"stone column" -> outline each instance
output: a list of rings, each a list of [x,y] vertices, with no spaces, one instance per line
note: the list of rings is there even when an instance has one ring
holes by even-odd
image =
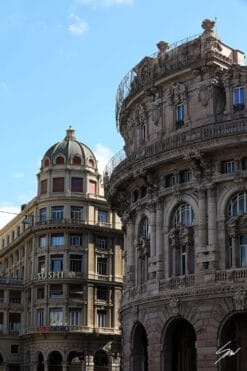
[[[200,188],[198,194],[199,207],[198,224],[198,254],[198,258],[195,253],[195,271],[198,273],[199,270],[202,269],[203,263],[203,253],[206,249],[207,243],[207,229],[206,202],[206,190],[202,188]]]
[[[162,207],[161,203],[157,203],[156,208],[156,255],[158,256],[163,255],[163,251],[162,236]]]
[[[156,256],[156,220],[156,212],[155,205],[152,204],[151,209],[150,227],[150,256],[151,258]]]
[[[210,251],[211,257],[211,264],[212,264],[214,260],[215,263],[215,252],[217,240],[217,227],[216,222],[217,224],[216,215],[216,205],[215,188],[212,186],[208,188],[208,243]]]

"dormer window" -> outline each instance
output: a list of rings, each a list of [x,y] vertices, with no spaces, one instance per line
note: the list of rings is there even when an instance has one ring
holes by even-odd
[[[44,162],[44,166],[47,167],[50,165],[50,161],[47,157]]]
[[[81,163],[81,158],[78,156],[74,156],[72,162],[74,165],[80,165]]]
[[[176,129],[177,129],[181,128],[184,124],[184,104],[181,103],[176,106]]]
[[[58,156],[56,159],[56,164],[64,164],[64,158],[62,156]]]
[[[93,168],[94,166],[94,161],[91,159],[89,159],[88,162],[88,167]]]
[[[243,111],[245,108],[245,94],[244,87],[237,87],[233,89],[233,111],[236,112]]]

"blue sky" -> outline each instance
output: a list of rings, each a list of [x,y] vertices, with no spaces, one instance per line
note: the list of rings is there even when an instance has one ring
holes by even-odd
[[[247,35],[246,26],[247,0],[209,0],[205,1],[191,0],[185,1],[145,0],[0,0],[0,44],[1,48],[0,69],[0,121],[2,136],[0,151],[0,211],[19,212],[21,204],[25,203],[35,196],[37,188],[36,178],[42,156],[51,145],[63,139],[69,124],[75,129],[77,139],[86,144],[96,153],[101,169],[108,159],[123,147],[123,141],[116,129],[115,120],[115,99],[117,88],[125,74],[132,68],[146,55],[151,55],[157,50],[156,44],[162,40],[172,43],[202,32],[201,26],[202,20],[206,18],[217,19],[216,31],[223,42],[246,53],[247,49]],[[13,215],[0,212],[0,227]]]

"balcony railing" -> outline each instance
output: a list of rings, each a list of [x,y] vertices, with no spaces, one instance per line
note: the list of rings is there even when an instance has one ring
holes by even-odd
[[[40,326],[30,327],[23,329],[20,331],[20,335],[24,335],[46,333],[62,333],[66,332],[66,333],[70,332],[75,333],[87,333],[89,334],[95,332],[95,333],[104,334],[119,334],[120,332],[114,328],[107,328],[109,327],[101,328],[95,328],[86,326],[74,325],[47,325],[45,326]]]
[[[126,165],[130,165],[137,161],[162,153],[164,153],[179,148],[193,145],[199,143],[221,138],[228,137],[240,134],[247,133],[247,118],[245,117],[234,121],[212,123],[207,125],[190,129],[181,133],[174,133],[160,140],[160,139],[147,142],[147,144],[138,148],[126,158],[126,156],[123,150],[119,152],[109,161],[104,170],[105,180],[105,184],[109,180],[116,166],[120,169]]]
[[[237,269],[232,269],[220,271],[216,271],[215,276],[215,281],[235,281],[233,282],[240,281],[246,281],[247,277],[247,268],[241,268]]]
[[[1,277],[0,280],[0,285],[17,285],[19,286],[24,284],[24,280],[22,279],[17,278],[13,278]],[[1,303],[1,298],[0,301]]]

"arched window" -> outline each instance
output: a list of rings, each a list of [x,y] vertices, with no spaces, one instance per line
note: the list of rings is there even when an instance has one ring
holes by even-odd
[[[147,216],[143,217],[139,225],[138,235],[139,239],[149,240],[150,238],[150,227],[149,222]]]
[[[62,156],[58,156],[56,159],[56,164],[64,164],[64,158]]]
[[[187,227],[191,227],[193,225],[194,215],[191,205],[184,203],[185,204],[181,204],[175,212],[174,217],[173,215],[172,225],[175,227],[179,225],[183,225]]]
[[[230,201],[228,206],[227,213],[229,217],[233,217],[242,214],[247,213],[247,192],[241,192],[234,196]]]
[[[50,161],[47,157],[44,162],[44,166],[47,167],[50,165]]]
[[[94,163],[93,159],[89,159],[88,162],[88,167],[93,168],[94,167]]]
[[[76,165],[80,165],[81,163],[81,158],[78,156],[74,156],[72,162],[72,163]]]

